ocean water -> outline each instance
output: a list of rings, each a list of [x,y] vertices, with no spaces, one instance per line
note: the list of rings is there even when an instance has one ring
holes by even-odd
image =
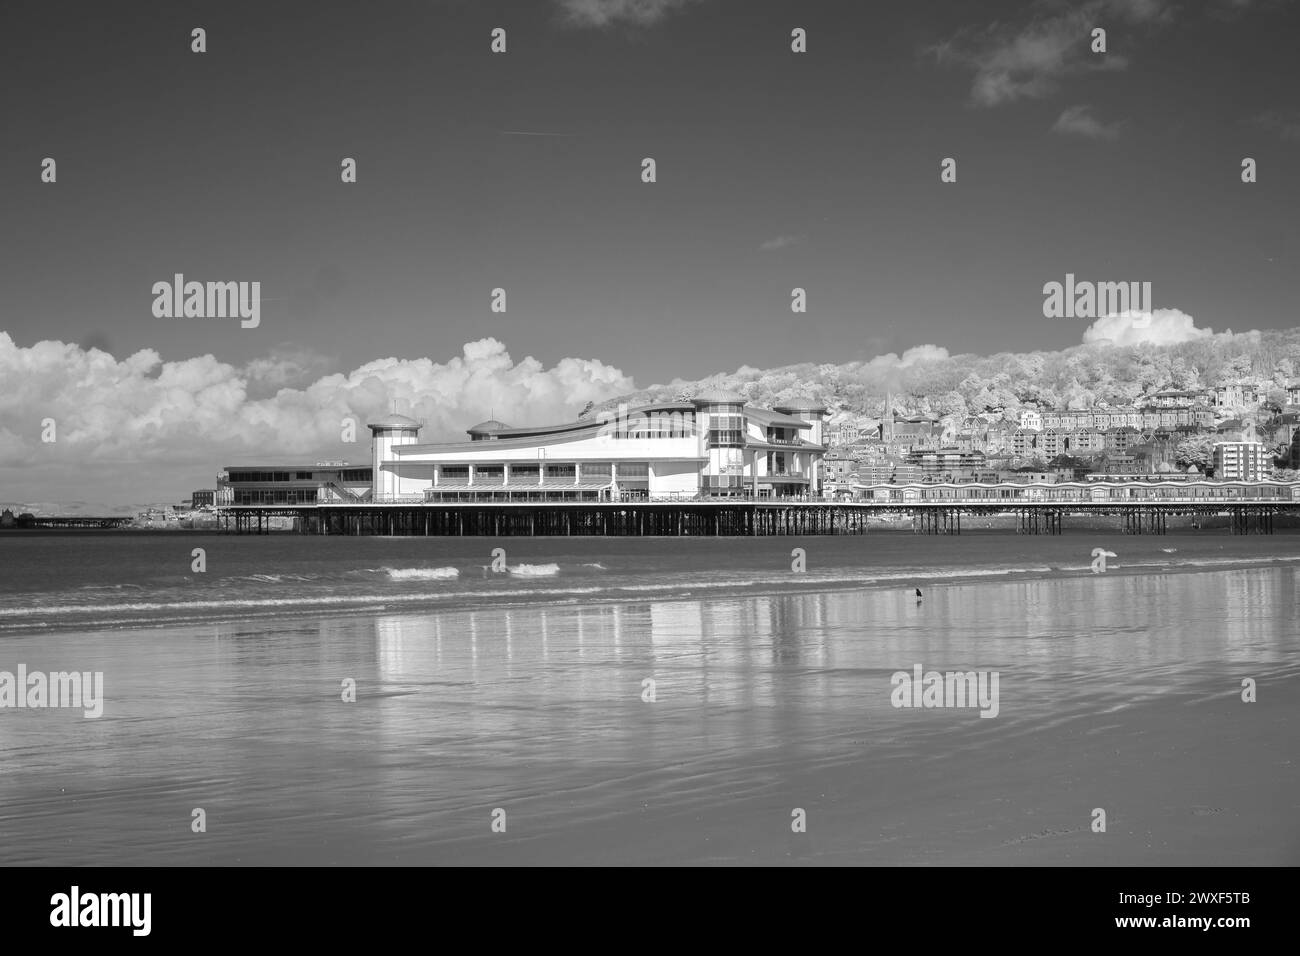
[[[0,633],[99,627],[170,626],[194,622],[280,618],[316,611],[333,615],[571,602],[592,603],[636,599],[898,588],[910,592],[917,586],[965,580],[988,581],[1091,576],[1092,549],[1103,546],[1117,557],[1107,559],[1108,573],[1182,572],[1216,568],[1286,566],[1300,561],[1300,534],[1253,537],[1221,533],[1132,536],[1075,533],[1059,536],[1022,536],[1006,533],[931,536],[891,533],[831,537],[606,539],[585,537],[541,538],[316,537],[291,535],[239,536],[191,533],[0,533]],[[792,573],[794,548],[803,548],[805,572]],[[203,549],[204,572],[194,571],[194,549]],[[492,570],[498,548],[503,571]]]
[[[957,864],[1300,863],[1297,678],[1300,674],[1300,536],[920,535],[744,539],[444,539],[99,534],[0,534],[0,670],[103,672],[103,716],[87,720],[80,709],[0,708],[0,863],[7,864]],[[998,715],[983,719],[977,707],[896,708],[892,674],[922,670],[998,673]],[[1114,552],[1103,575],[1090,572],[1094,547]],[[806,573],[791,572],[792,548],[805,549]],[[205,549],[206,572],[192,572],[192,548]],[[1255,681],[1256,702],[1242,702],[1242,680]],[[1092,831],[1095,809],[1106,810],[1107,831]],[[505,572],[492,571],[493,549],[504,548]],[[191,828],[201,807],[207,832]]]

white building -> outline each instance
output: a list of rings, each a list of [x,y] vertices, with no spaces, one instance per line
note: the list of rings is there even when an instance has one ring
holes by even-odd
[[[1213,402],[1216,407],[1242,407],[1259,405],[1265,397],[1262,389],[1252,384],[1238,383],[1218,386],[1213,389]]]
[[[1268,478],[1271,473],[1269,458],[1264,443],[1252,441],[1222,441],[1214,443],[1214,476],[1216,481],[1230,480],[1260,480]]]
[[[821,495],[824,406],[814,401],[795,400],[771,410],[746,405],[743,396],[725,390],[708,390],[685,402],[627,408],[570,423],[516,429],[494,419],[469,428],[469,441],[421,444],[418,437],[421,423],[402,415],[389,415],[368,424],[372,431],[373,500],[480,501],[617,500],[715,495],[771,497]]]

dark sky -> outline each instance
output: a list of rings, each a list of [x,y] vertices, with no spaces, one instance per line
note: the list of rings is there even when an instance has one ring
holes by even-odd
[[[624,0],[652,20],[576,21],[571,11],[601,10],[600,0],[525,2],[194,2],[73,4],[8,0],[0,36],[3,327],[20,347],[51,337],[125,354],[152,347],[167,361],[207,353],[238,365],[285,346],[322,354],[341,372],[381,356],[444,358],[488,334],[547,365],[571,355],[602,359],[645,384],[739,367],[847,360],[934,342],[954,352],[1061,347],[1079,342],[1080,322],[1042,318],[1042,284],[1070,272],[1087,279],[1152,281],[1156,306],[1182,309],[1216,330],[1294,325],[1295,215],[1300,168],[1295,5],[1272,3],[1039,3]],[[159,320],[152,316],[150,286],[178,271],[198,280],[261,280],[265,305],[259,330],[217,320]],[[1107,57],[1088,53],[1087,23],[1109,28]],[[1071,134],[1052,127],[1075,106],[1090,120]],[[808,317],[789,313],[791,287],[808,289]],[[1260,183],[1240,183],[1241,157],[1258,159]],[[339,183],[342,157],[358,159],[359,183]],[[58,160],[57,185],[38,182],[42,157]],[[508,29],[507,54],[488,52],[493,26]],[[791,27],[808,30],[809,53],[790,53]],[[207,28],[208,53],[189,52],[191,27]],[[489,312],[489,291],[507,288],[509,313]],[[957,158],[958,183],[939,183],[939,161]],[[657,159],[659,182],[640,183],[641,157]],[[1083,10],[1081,30],[1065,14]]]

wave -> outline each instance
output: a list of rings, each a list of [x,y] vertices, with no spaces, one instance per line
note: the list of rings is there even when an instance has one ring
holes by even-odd
[[[605,587],[583,587],[541,589],[533,588],[487,592],[481,591],[464,591],[435,594],[422,593],[239,599],[162,602],[139,602],[110,605],[49,605],[31,608],[0,608],[0,617],[72,615],[91,613],[103,614],[162,611],[175,612],[206,610],[216,608],[245,609],[358,605],[382,607],[389,604],[427,602],[441,602],[451,599],[476,599],[510,597],[530,597],[538,595],[582,595],[611,590]]]
[[[456,567],[437,567],[435,568],[385,568],[380,570],[385,571],[391,580],[438,580],[455,579],[459,577],[460,573]]]
[[[316,579],[317,575],[277,574],[258,574],[234,576],[234,580],[253,581],[261,583],[280,583],[287,581],[308,582]]]
[[[511,574],[523,577],[553,576],[558,574],[560,570],[559,565],[554,563],[533,565],[521,564],[507,568]]]

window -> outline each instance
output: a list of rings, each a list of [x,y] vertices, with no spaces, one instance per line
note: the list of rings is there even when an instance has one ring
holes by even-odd
[[[648,479],[649,475],[649,466],[648,462],[632,462],[622,463],[617,464],[616,476],[620,479]]]
[[[469,471],[468,466],[458,465],[446,465],[441,467],[439,475],[443,478],[468,478]]]
[[[735,446],[743,444],[744,436],[744,416],[736,414],[710,414],[709,419],[709,444],[715,446]]]
[[[545,473],[547,478],[574,478],[576,474],[576,466],[573,464],[563,464],[559,465],[551,464],[547,464]]]

